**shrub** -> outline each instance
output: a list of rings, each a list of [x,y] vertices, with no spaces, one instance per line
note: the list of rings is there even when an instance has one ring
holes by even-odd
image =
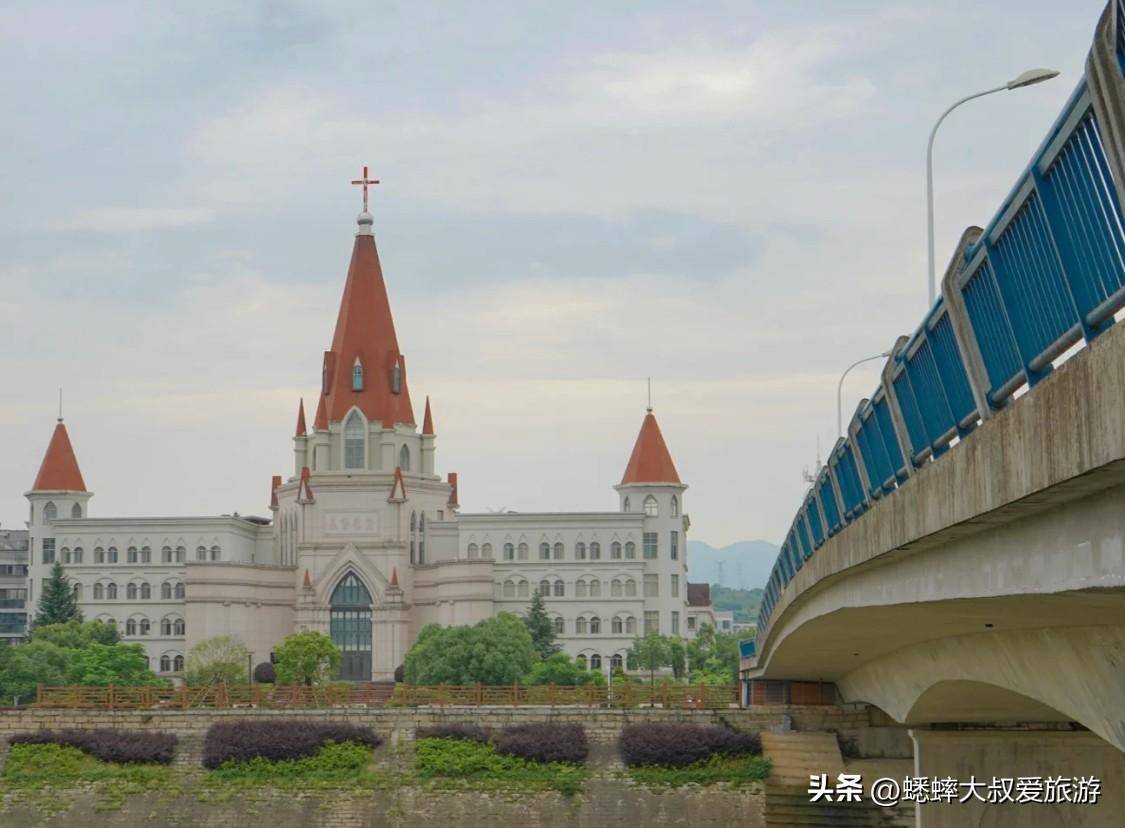
[[[498,754],[494,745],[459,739],[424,738],[417,740],[415,747],[415,769],[419,778],[425,780],[442,780],[446,783],[466,785],[475,790],[485,787],[506,788],[510,787],[555,790],[570,796],[580,790],[588,774],[587,769],[582,765],[567,763],[541,763],[514,756]]]
[[[257,683],[275,683],[276,679],[276,672],[274,666],[271,662],[261,662],[253,669],[253,680]]]
[[[494,742],[498,753],[514,756],[542,763],[554,762],[579,763],[584,761],[589,751],[584,727],[576,724],[535,723],[507,728],[494,735]]]
[[[231,685],[243,683],[248,680],[247,666],[249,652],[246,646],[238,636],[230,635],[219,635],[196,643],[189,651],[185,667],[185,680],[190,685],[204,685],[221,683]]]
[[[417,728],[415,735],[415,739],[456,739],[483,743],[490,742],[491,733],[489,729],[478,725],[454,723],[427,727]]]
[[[628,766],[650,766],[683,767],[706,760],[712,756],[736,756],[761,754],[761,740],[757,733],[744,733],[720,726],[681,724],[631,724],[623,728],[619,743],[622,758]]]
[[[354,742],[375,748],[383,741],[371,729],[344,723],[301,720],[284,721],[270,720],[237,720],[214,723],[208,730],[204,741],[203,766],[211,770],[228,761],[243,761],[259,757],[271,760],[281,760],[301,758],[315,754],[328,742],[338,743]]]
[[[60,731],[44,730],[13,735],[9,740],[10,744],[28,744],[59,745],[74,747],[91,756],[104,761],[119,763],[152,763],[167,764],[172,762],[178,738],[173,734],[145,731],[131,731],[111,729],[65,730]]]
[[[227,762],[210,772],[208,783],[244,785],[268,785],[286,788],[332,787],[374,784],[375,779],[369,768],[372,751],[365,745],[352,742],[326,744],[314,755],[293,759],[274,761],[259,756],[245,761]]]

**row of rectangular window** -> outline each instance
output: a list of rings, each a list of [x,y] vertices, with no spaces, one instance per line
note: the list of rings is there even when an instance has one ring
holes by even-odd
[[[601,543],[594,541],[588,545],[580,541],[575,545],[574,560],[601,560]],[[556,561],[565,559],[565,546],[560,541],[553,544],[541,543],[538,548],[540,561]],[[622,543],[614,541],[610,546],[610,560],[636,560],[636,548],[633,542]],[[518,544],[506,543],[503,547],[502,561],[529,560],[529,548],[527,543]],[[652,560],[658,558],[658,532],[644,532],[642,542],[644,559]],[[467,548],[467,558],[472,559],[489,559],[493,557],[493,549],[491,543],[485,543],[479,546],[475,543],[470,543]],[[675,561],[679,556],[679,531],[671,531],[670,536],[670,558]]]
[[[602,598],[601,582],[597,579],[578,579],[574,584],[574,598]],[[507,598],[530,598],[530,583],[525,580],[516,581],[509,579],[502,584],[502,597]],[[566,597],[566,586],[564,581],[560,579],[553,580],[546,579],[539,581],[538,592],[543,597]],[[636,582],[632,579],[615,579],[610,582],[610,597],[636,597]],[[654,573],[644,574],[644,588],[643,597],[650,598],[659,597],[659,575]],[[674,598],[680,597],[680,576],[673,573],[670,577],[670,595]]]
[[[126,554],[126,563],[152,564],[152,551],[150,547],[128,547]],[[116,547],[103,548],[98,546],[94,550],[94,564],[119,563],[119,555]],[[59,561],[64,564],[82,564],[84,560],[84,551],[82,547],[76,547],[72,550],[67,547],[62,547]],[[184,563],[186,559],[186,551],[184,547],[163,547],[162,552],[162,563]],[[219,561],[221,557],[221,550],[219,546],[206,547],[198,546],[196,552],[196,561]],[[56,561],[56,539],[46,537],[42,542],[42,562],[47,565]]]

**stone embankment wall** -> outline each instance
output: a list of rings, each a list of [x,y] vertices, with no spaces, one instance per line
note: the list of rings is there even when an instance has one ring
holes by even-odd
[[[744,731],[835,731],[850,740],[877,721],[879,711],[860,705],[808,707],[776,706],[720,710],[609,709],[577,707],[457,707],[306,710],[136,710],[130,711],[33,709],[0,711],[0,763],[7,752],[7,738],[15,733],[45,729],[79,728],[84,729],[111,728],[161,731],[175,734],[179,739],[176,761],[179,765],[200,765],[204,733],[214,722],[233,718],[284,719],[295,718],[340,721],[371,727],[392,747],[412,741],[417,728],[447,723],[470,723],[496,728],[534,722],[572,722],[584,725],[594,751],[605,756],[625,725],[634,722],[686,722],[702,724],[723,724]]]

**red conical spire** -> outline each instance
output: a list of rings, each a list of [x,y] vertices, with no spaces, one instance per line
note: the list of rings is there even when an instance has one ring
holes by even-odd
[[[31,491],[87,491],[64,422],[59,419],[53,433]]]
[[[358,406],[369,421],[385,423],[414,423],[414,418],[405,373],[405,363],[398,346],[393,319],[374,238],[370,231],[370,215],[364,212],[360,217],[360,229],[356,237],[331,348],[325,355],[322,393],[327,402],[327,421],[342,421],[353,406]]]
[[[303,398],[301,398],[299,404],[299,408],[296,429],[296,436],[301,437],[307,436],[307,432],[305,414],[303,403]]]
[[[656,484],[663,483],[680,484],[680,480],[669,452],[655,417],[650,408],[643,422],[622,480],[620,485],[635,484]]]
[[[318,404],[314,420],[314,429],[321,431],[328,429],[328,422],[326,410],[326,406],[324,394],[322,393],[319,398]]]
[[[424,420],[422,432],[423,435],[434,435],[434,429],[429,398],[427,394],[424,415]]]

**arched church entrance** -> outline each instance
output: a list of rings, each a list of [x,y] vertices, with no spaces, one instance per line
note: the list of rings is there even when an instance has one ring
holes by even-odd
[[[372,677],[372,599],[369,591],[354,573],[349,572],[334,589],[330,601],[330,635],[332,640],[343,652],[339,678],[345,680],[368,681]]]

